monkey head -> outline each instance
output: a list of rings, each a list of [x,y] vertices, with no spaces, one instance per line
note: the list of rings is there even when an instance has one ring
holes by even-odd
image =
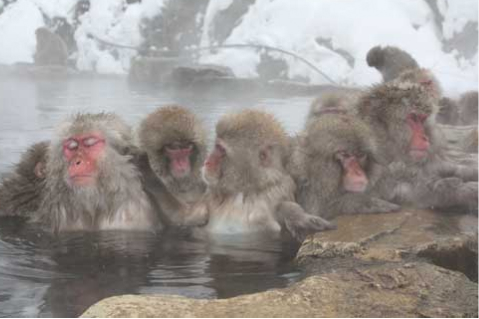
[[[377,156],[377,145],[371,130],[365,123],[351,115],[343,114],[326,114],[306,129],[306,136],[302,143],[303,148],[312,164],[312,170],[320,170],[325,168],[315,167],[315,163],[321,163],[328,171],[329,176],[338,176],[339,188],[346,192],[360,193],[366,191],[368,186],[370,177],[376,164],[380,162]]]
[[[115,166],[114,162],[106,161],[105,158],[116,160],[127,161],[129,157],[120,160],[118,155],[128,155],[129,146],[132,141],[130,128],[114,114],[99,113],[101,114],[80,114],[73,117],[71,121],[64,123],[59,129],[58,139],[52,141],[50,153],[53,153],[48,157],[53,160],[47,163],[47,176],[59,176],[56,173],[48,172],[48,170],[62,170],[61,174],[68,186],[74,188],[95,187],[101,184],[101,179],[105,177],[105,172],[113,171],[107,167],[110,165]]]
[[[169,179],[180,180],[189,177],[192,172],[200,171],[201,166],[206,154],[206,133],[201,123],[194,114],[184,107],[174,105],[159,108],[148,116],[142,123],[140,127],[139,134],[140,145],[146,152],[148,156],[150,164],[157,177],[168,183]]]
[[[361,99],[357,107],[359,116],[369,120],[370,125],[375,129],[380,129],[384,130],[384,136],[379,137],[384,139],[382,147],[399,157],[408,159],[415,162],[424,160],[428,158],[430,151],[431,126],[433,110],[433,103],[428,92],[422,85],[405,82],[400,82],[396,83],[384,84],[374,87],[369,94]]]
[[[225,193],[254,193],[263,190],[271,183],[284,174],[284,166],[287,154],[288,140],[286,132],[273,115],[258,110],[245,110],[239,113],[222,116],[216,127],[216,138],[215,147],[206,160],[203,167],[203,177],[211,190]]]
[[[442,94],[442,90],[440,85],[437,79],[430,70],[423,68],[412,68],[414,69],[409,69],[403,72],[395,79],[398,83],[405,82],[409,82],[414,84],[418,84],[424,87],[425,91],[428,92],[434,104],[438,104]]]

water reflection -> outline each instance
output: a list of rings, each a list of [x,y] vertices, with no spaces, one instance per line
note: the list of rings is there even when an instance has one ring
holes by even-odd
[[[154,293],[158,294],[174,294],[197,298],[224,298],[287,285],[299,279],[300,273],[295,269],[291,260],[297,247],[266,238],[253,238],[239,240],[232,237],[214,241],[200,240],[185,233],[168,233],[159,235],[152,233],[128,232],[74,233],[54,237],[41,231],[30,225],[24,225],[12,219],[4,219],[0,226],[0,315],[9,317],[40,316],[77,316],[94,303],[106,297],[122,294]]]
[[[285,286],[299,279],[300,275],[291,261],[297,247],[267,238],[253,238],[221,237],[214,240],[198,239],[186,233],[164,234],[116,232],[90,233],[75,233],[54,237],[26,224],[10,219],[0,219],[0,317],[77,316],[88,307],[99,300],[112,295],[149,293],[176,294],[197,298],[223,298]],[[43,81],[30,81],[23,79],[0,79],[0,172],[7,172],[27,147],[32,143],[51,138],[54,126],[67,115],[81,111],[93,112],[106,111],[116,112],[134,126],[149,112],[161,105],[177,102],[196,111],[213,135],[215,123],[222,114],[247,107],[253,107],[272,111],[291,133],[299,130],[311,99],[307,97],[285,98],[238,94],[228,94],[222,91],[205,92],[197,91],[163,91],[159,89],[130,87],[125,78],[107,78]]]

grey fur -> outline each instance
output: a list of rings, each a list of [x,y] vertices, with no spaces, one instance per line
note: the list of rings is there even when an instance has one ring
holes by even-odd
[[[403,72],[408,69],[420,68],[415,59],[408,53],[396,47],[392,46],[380,47],[382,46],[375,46],[369,50],[366,58],[368,65],[377,69],[382,75],[384,81],[387,82],[395,79]]]
[[[130,229],[135,230],[156,230],[162,228],[146,194],[143,190],[139,172],[133,161],[131,150],[135,148],[132,143],[131,130],[117,115],[105,113],[99,114],[78,114],[69,121],[60,126],[56,138],[52,140],[48,152],[46,168],[45,193],[38,212],[34,217],[32,221],[40,223],[53,232],[75,230]],[[104,137],[106,142],[105,155],[104,159],[98,162],[99,175],[95,187],[81,187],[69,184],[67,177],[67,165],[63,156],[63,141],[72,135],[89,133],[87,132],[100,132]]]
[[[48,146],[48,142],[44,141],[33,145],[23,154],[19,162],[15,167],[14,171],[8,174],[2,178],[2,184],[0,188],[0,216],[16,216],[28,218],[37,211],[41,201],[44,177],[35,175],[35,172],[37,163],[46,164],[46,155]]]

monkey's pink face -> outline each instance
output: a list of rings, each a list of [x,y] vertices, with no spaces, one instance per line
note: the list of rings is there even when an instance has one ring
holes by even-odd
[[[429,115],[412,112],[407,115],[406,122],[411,130],[412,134],[409,146],[409,154],[414,161],[419,161],[427,157],[430,145],[429,139],[426,133],[424,125]]]
[[[207,158],[205,162],[204,161],[203,173],[205,180],[208,184],[212,184],[210,183],[216,181],[221,177],[221,164],[226,156],[226,150],[221,141],[222,140],[217,140],[214,150],[210,154]]]
[[[63,152],[64,158],[67,163],[68,180],[72,185],[79,186],[88,186],[96,184],[98,173],[98,162],[103,156],[105,149],[106,142],[101,133],[90,133],[88,134],[75,135],[63,141]]]
[[[194,143],[173,143],[165,146],[165,153],[169,160],[169,169],[174,178],[180,178],[185,177],[189,175],[191,171],[191,158],[193,154],[194,150]]]
[[[365,191],[367,187],[368,183],[368,179],[363,169],[366,161],[366,154],[353,154],[349,152],[345,151],[339,151],[336,155],[337,160],[339,161],[343,169],[342,182],[343,189],[348,192],[360,193]]]

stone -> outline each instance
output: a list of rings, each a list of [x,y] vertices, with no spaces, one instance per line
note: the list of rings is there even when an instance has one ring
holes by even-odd
[[[470,281],[461,273],[451,271],[426,263],[388,264],[372,267],[368,269],[311,276],[287,288],[219,300],[199,300],[176,296],[157,295],[141,296],[130,295],[107,298],[87,310],[81,317],[417,317],[421,316],[434,317],[466,317],[477,316],[477,284]]]

